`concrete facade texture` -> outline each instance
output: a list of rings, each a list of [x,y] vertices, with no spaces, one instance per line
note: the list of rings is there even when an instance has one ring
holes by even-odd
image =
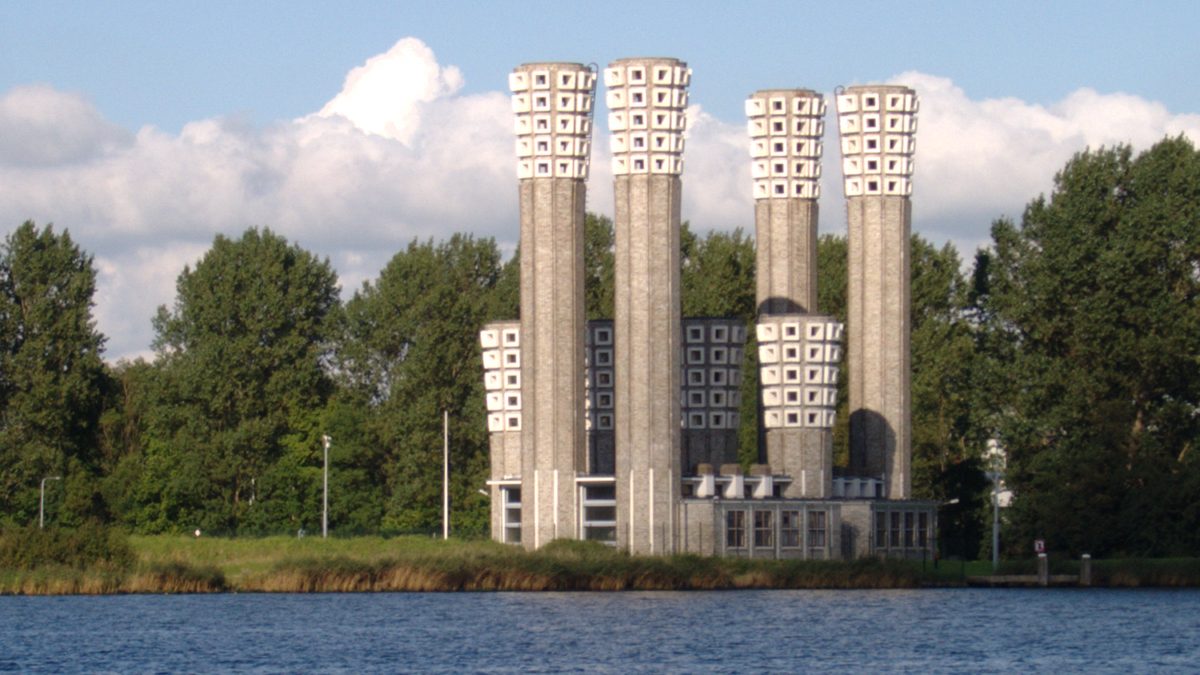
[[[850,198],[848,206],[848,243],[849,255],[847,335],[851,470],[870,476],[883,476],[889,499],[908,499],[911,488],[911,360],[910,337],[911,278],[909,201],[905,198],[889,196],[862,196]]]
[[[832,496],[832,459],[833,441],[832,430],[823,428],[805,428],[801,429],[770,429],[765,432],[767,462],[773,472],[789,476],[791,480],[783,486],[781,496],[787,498],[825,499]]]
[[[520,187],[521,217],[521,325],[523,422],[522,427],[522,515],[523,543],[533,549],[558,537],[574,538],[577,502],[574,477],[586,467],[586,454],[583,339],[585,326],[582,259],[585,188],[582,180],[569,178],[536,178],[523,180]]]
[[[817,311],[817,249],[818,205],[816,199],[785,198],[755,200],[756,256],[756,289],[757,309],[759,314],[786,314]]]
[[[680,495],[681,462],[680,351],[680,178],[668,175],[616,176],[615,276],[626,281],[618,285],[614,297],[616,350],[615,387],[617,518],[625,526],[618,531],[618,545],[635,553],[662,553],[672,551],[675,528],[675,505]]]

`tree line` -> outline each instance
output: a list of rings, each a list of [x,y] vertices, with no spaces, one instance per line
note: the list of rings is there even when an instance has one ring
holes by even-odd
[[[482,493],[488,462],[478,331],[485,322],[518,316],[518,256],[504,257],[495,241],[457,234],[444,241],[412,241],[344,303],[331,265],[268,229],[249,229],[236,239],[218,235],[204,257],[178,275],[174,302],[154,316],[154,358],[107,365],[92,313],[96,274],[92,259],[65,232],[27,222],[8,235],[0,252],[0,526],[36,521],[42,477],[62,476],[46,495],[55,522],[74,526],[93,519],[145,533],[201,530],[233,534],[289,532],[320,527],[322,436],[330,435],[330,526],[341,533],[433,530],[440,523],[441,411],[450,411],[452,519],[458,532],[486,532],[489,504]],[[1079,153],[1056,175],[1052,191],[1029,202],[1019,223],[1001,219],[992,225],[991,242],[966,266],[955,249],[912,236],[913,489],[916,497],[941,501],[942,553],[972,557],[987,553],[991,487],[983,450],[995,438],[1008,453],[1006,480],[1016,498],[1005,514],[1004,545],[1010,554],[1026,554],[1033,537],[1072,554],[1200,555],[1200,473],[1195,446],[1200,425],[1200,155],[1186,138],[1164,140],[1137,156],[1125,146]],[[754,317],[754,242],[742,229],[698,235],[685,226],[681,239],[683,315]],[[586,305],[589,319],[612,316],[614,228],[607,218],[588,215],[585,234]],[[846,239],[824,234],[818,241],[820,311],[846,320]],[[756,362],[752,344],[747,350],[741,454],[745,462],[757,461]],[[845,465],[847,417],[843,392],[835,435],[835,462]]]

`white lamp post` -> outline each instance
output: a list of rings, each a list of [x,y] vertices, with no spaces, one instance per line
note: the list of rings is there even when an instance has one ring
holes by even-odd
[[[324,457],[323,480],[323,498],[322,521],[322,537],[327,539],[328,527],[328,480],[329,458],[329,451],[331,440],[330,435],[323,435]]]
[[[61,480],[61,476],[49,476],[42,479],[41,478],[39,512],[39,529],[44,529],[44,513],[45,491],[45,485],[48,480]]]
[[[444,409],[443,414],[443,523],[442,532],[444,541],[448,539],[449,531],[449,455],[448,432],[448,410]]]

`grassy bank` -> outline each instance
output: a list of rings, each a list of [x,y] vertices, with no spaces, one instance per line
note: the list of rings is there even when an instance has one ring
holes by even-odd
[[[242,591],[289,592],[350,591],[663,590],[761,588],[892,588],[917,586],[920,580],[908,565],[875,561],[836,563],[789,561],[750,561],[689,556],[631,557],[600,545],[580,542],[558,542],[534,553],[488,541],[441,541],[420,537],[386,539],[365,537],[350,539],[170,540],[162,538],[135,538],[135,545],[146,563],[185,562],[220,566],[230,587]]]
[[[55,563],[0,571],[0,593],[45,594],[215,592],[478,591],[761,589],[770,588],[909,588],[921,585],[919,570],[905,563],[869,560],[846,563],[809,561],[753,561],[692,556],[632,557],[600,545],[581,542],[558,542],[534,553],[488,541],[442,541],[421,537],[332,539],[273,537],[254,539],[193,538],[177,536],[128,537],[134,559],[123,566],[103,561],[81,567]]]
[[[278,537],[238,539],[176,536],[111,537],[108,546],[90,551],[97,558],[89,561],[68,552],[80,541],[63,538],[41,544],[40,562],[29,555],[4,558],[5,539],[0,537],[0,594],[62,594],[263,592],[496,591],[912,588],[927,585],[954,585],[967,575],[991,572],[987,562],[942,561],[936,569],[929,563],[869,559],[849,562],[747,560],[680,555],[667,557],[632,557],[597,544],[561,541],[534,553],[488,541],[443,541],[422,537],[325,539]],[[1094,586],[1200,586],[1200,559],[1106,560],[1093,563]],[[1023,572],[1024,562],[1004,563],[1009,572]],[[68,553],[53,553],[54,541]]]

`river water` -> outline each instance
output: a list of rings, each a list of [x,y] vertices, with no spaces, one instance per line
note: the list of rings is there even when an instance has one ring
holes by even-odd
[[[943,672],[1059,671],[1063,672],[1200,671],[1200,590],[939,589],[912,591],[745,591],[727,592],[363,594],[52,597],[0,597],[0,672],[741,672],[902,671]]]

